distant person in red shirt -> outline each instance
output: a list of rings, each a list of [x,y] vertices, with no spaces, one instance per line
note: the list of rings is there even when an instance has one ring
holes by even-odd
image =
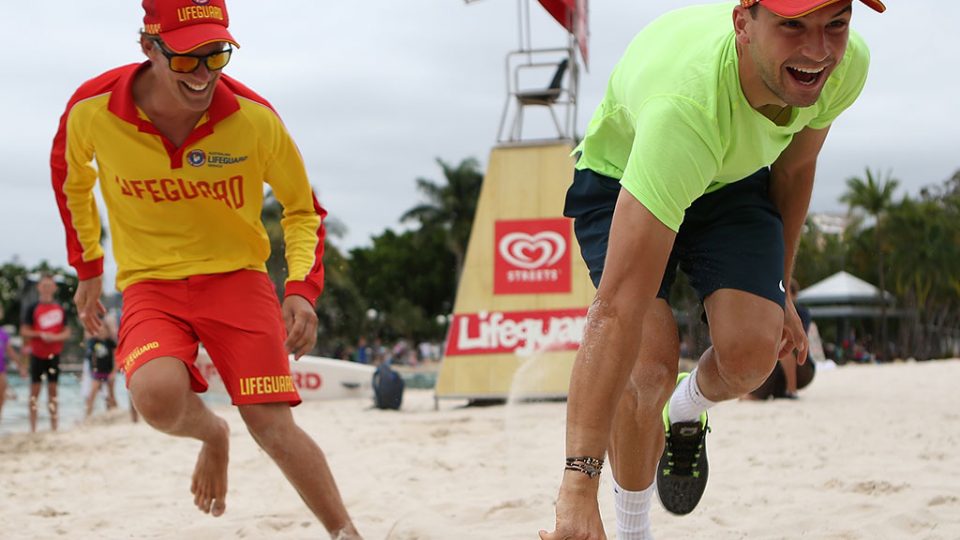
[[[51,430],[56,431],[58,424],[57,386],[58,384],[60,356],[64,342],[70,338],[71,332],[66,323],[65,310],[54,300],[57,286],[51,275],[42,275],[37,285],[39,300],[28,307],[22,320],[20,332],[23,339],[28,339],[30,348],[29,369],[31,382],[29,404],[29,416],[31,431],[35,433],[38,415],[37,404],[43,378],[47,380],[48,409],[50,416]]]

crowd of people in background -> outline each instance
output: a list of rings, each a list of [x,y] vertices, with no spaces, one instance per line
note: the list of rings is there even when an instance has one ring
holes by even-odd
[[[64,310],[53,298],[57,285],[51,276],[44,275],[37,284],[38,301],[26,306],[19,330],[21,350],[17,350],[18,339],[0,328],[0,419],[2,415],[4,399],[16,398],[7,381],[7,370],[13,368],[23,379],[30,378],[29,408],[32,431],[36,431],[42,385],[47,384],[47,409],[53,431],[58,427],[58,381],[60,373],[60,356],[64,343],[72,337]],[[117,316],[108,313],[98,334],[84,333],[81,343],[84,364],[83,369],[84,418],[90,418],[97,410],[98,397],[103,396],[103,411],[118,409],[115,387],[119,367],[113,356],[117,347]],[[441,361],[443,343],[424,340],[418,343],[411,339],[401,338],[389,343],[378,337],[359,336],[355,344],[339,344],[329,351],[317,350],[318,354],[361,364],[416,367]],[[825,344],[827,358],[840,355],[857,362],[868,362],[872,358],[863,344],[851,338],[840,344]],[[775,397],[796,397],[796,377],[783,377],[784,368],[789,368],[792,373],[798,370],[796,365],[784,366],[778,365],[770,379],[780,381]],[[806,372],[813,366],[811,361],[806,368],[800,366],[800,388],[809,382]],[[129,408],[132,419],[137,422],[136,409],[130,403]],[[769,397],[771,393],[761,396],[756,394],[753,399]],[[808,313],[804,324],[809,325]]]
[[[411,340],[400,338],[391,345],[385,344],[381,338],[377,337],[371,341],[365,336],[359,336],[356,345],[338,345],[331,354],[334,358],[363,364],[378,365],[385,362],[394,365],[402,365],[416,367],[424,363],[435,362],[439,361],[442,355],[442,344],[428,341],[422,341],[415,345]]]
[[[862,338],[858,338],[855,331],[851,331],[848,336],[844,337],[837,343],[825,343],[824,348],[826,357],[838,364],[843,364],[848,362],[861,363],[873,363],[877,362],[878,357],[874,350],[874,345],[872,336],[868,334]]]
[[[22,379],[30,379],[29,406],[31,431],[36,431],[38,413],[41,407],[41,391],[46,383],[46,410],[49,415],[52,430],[56,430],[58,422],[58,383],[60,372],[60,354],[64,345],[72,336],[63,309],[53,298],[57,285],[51,276],[43,275],[37,283],[38,299],[25,307],[19,331],[19,340],[15,335],[0,328],[0,421],[4,402],[17,397],[7,380],[7,370],[18,373]],[[103,410],[110,411],[119,408],[115,388],[119,367],[114,357],[117,344],[117,316],[108,314],[99,333],[95,336],[85,331],[80,345],[83,355],[85,418],[91,417],[97,410],[98,397],[102,396]],[[416,367],[441,361],[443,344],[426,340],[417,343],[410,339],[401,338],[389,343],[378,337],[359,336],[355,344],[339,344],[329,351],[318,350],[318,354],[361,364]],[[772,397],[796,398],[797,390],[807,385],[813,377],[813,364],[811,360],[804,366],[778,364],[768,381],[746,398],[761,399]],[[826,359],[863,363],[876,361],[870,351],[869,336],[859,340],[852,332],[839,343],[823,343]],[[810,327],[809,312],[798,305],[806,329]],[[138,420],[135,408],[130,403],[129,410],[133,421]],[[682,340],[681,354],[691,345]],[[0,305],[0,320],[4,316]]]

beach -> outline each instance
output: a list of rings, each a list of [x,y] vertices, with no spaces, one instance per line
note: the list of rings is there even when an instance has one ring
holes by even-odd
[[[960,426],[960,360],[880,365],[850,365],[820,372],[798,401],[726,402],[711,410],[712,433],[708,437],[711,479],[702,501],[693,514],[675,518],[654,503],[652,519],[656,538],[759,539],[960,539]],[[430,390],[407,390],[401,412],[372,410],[367,400],[309,402],[295,409],[296,420],[325,449],[347,506],[361,532],[369,539],[537,539],[537,529],[553,529],[554,505],[562,470],[565,402],[509,403],[503,406],[465,407],[465,401],[441,401],[437,410]],[[117,410],[60,433],[10,434],[0,437],[0,539],[94,538],[249,539],[328,538],[268,457],[250,439],[236,411],[228,406],[217,406],[232,428],[229,490],[226,515],[214,519],[195,510],[188,489],[199,442],[164,436]],[[609,470],[601,477],[600,508],[609,538],[616,538]]]

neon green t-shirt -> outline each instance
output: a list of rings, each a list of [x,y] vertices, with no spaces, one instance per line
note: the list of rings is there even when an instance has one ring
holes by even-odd
[[[856,100],[866,80],[870,52],[861,37],[851,31],[845,56],[829,77],[817,102],[809,107],[793,109],[787,125],[779,126],[751,107],[740,88],[731,3],[696,6],[673,11],[657,19],[637,35],[611,75],[605,96],[597,109],[576,152],[582,153],[575,168],[588,169],[616,179],[663,223],[675,231],[679,230],[686,209],[700,196],[737,181],[774,162],[791,141],[794,134],[806,127],[823,129]]]

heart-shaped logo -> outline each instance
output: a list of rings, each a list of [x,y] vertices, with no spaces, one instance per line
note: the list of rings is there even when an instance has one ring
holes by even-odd
[[[504,235],[498,245],[498,250],[502,258],[515,267],[526,269],[536,269],[551,266],[557,263],[563,256],[566,250],[566,242],[562,235],[553,231],[543,231],[532,235],[522,232],[515,232]]]

